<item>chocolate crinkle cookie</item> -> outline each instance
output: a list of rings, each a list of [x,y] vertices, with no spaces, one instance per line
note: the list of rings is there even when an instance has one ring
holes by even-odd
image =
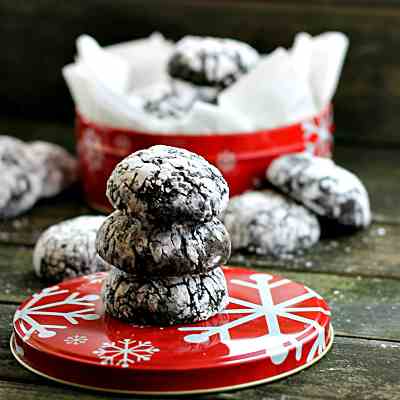
[[[225,263],[230,255],[230,237],[221,221],[215,218],[210,221],[201,224],[190,222],[176,222],[160,224],[127,216],[123,212],[115,211],[104,222],[98,231],[96,245],[98,254],[109,263],[128,273],[151,277],[162,276],[181,275],[191,273],[203,273]]]
[[[62,147],[52,143],[41,141],[36,141],[29,144],[29,148],[33,156],[43,165],[45,173],[43,180],[41,197],[52,197],[62,192],[66,188],[76,181],[78,177],[78,161]]]
[[[145,217],[152,219],[178,221],[188,220],[207,221],[219,215],[226,206],[229,196],[229,191],[227,183],[218,169],[210,164],[202,157],[183,149],[160,145],[143,150],[135,152],[120,162],[113,171],[107,183],[107,195],[114,208],[124,211],[138,218]]]
[[[179,119],[185,117],[192,109],[196,101],[211,102],[215,97],[215,89],[211,88],[211,91],[206,91],[189,83],[172,80],[168,83],[164,84],[156,84],[137,92],[134,96],[132,96],[130,101],[135,104],[149,115],[158,119]]]
[[[187,81],[199,86],[217,87],[223,89],[229,86],[250,70],[258,61],[260,56],[256,50],[247,44],[242,42],[230,39],[207,37],[186,36],[176,43],[176,47],[171,56],[168,65],[168,71],[171,77]]]
[[[250,192],[231,198],[224,214],[224,223],[230,235],[233,250],[244,251],[261,255],[271,255],[277,257],[311,247],[318,242],[320,235],[320,227],[316,216],[302,206],[279,194],[269,190],[257,192]]]
[[[0,218],[10,218],[21,214],[31,208],[41,196],[43,185],[42,183],[45,172],[41,165],[29,151],[25,143],[15,138],[7,136],[0,136],[0,173],[2,186],[0,192]]]
[[[170,91],[148,99],[144,99],[143,107],[144,111],[160,119],[169,118],[173,118],[177,119],[182,117],[188,113],[191,109],[193,105],[196,100],[196,96],[190,97],[184,97],[173,91]]]
[[[18,139],[8,136],[0,136],[0,169],[2,188],[0,192],[0,218],[11,218],[19,215],[30,209],[40,198],[53,196],[59,193],[77,179],[77,161],[62,148],[51,143],[41,142],[25,143]]]
[[[108,268],[107,264],[96,255],[96,248],[95,244],[97,231],[106,218],[102,216],[83,216],[68,220],[52,226],[45,231],[39,238],[35,246],[33,257],[33,262],[35,273],[43,280],[52,283],[56,283],[68,278],[71,278],[104,270]]]
[[[137,276],[127,274],[113,267],[105,283],[102,294],[104,306],[107,313],[119,319],[140,324],[159,325],[170,325],[182,323],[192,323],[208,319],[222,310],[228,304],[228,293],[225,278],[220,267],[203,274],[193,275],[185,275],[174,277],[167,277],[150,280],[143,280]]]
[[[352,173],[336,165],[332,160],[311,155],[307,153],[295,153],[275,159],[268,169],[266,174],[269,181],[281,190],[303,204],[318,215],[334,220],[341,224],[356,228],[367,227],[371,221],[371,214],[368,194],[364,186],[358,178]]]

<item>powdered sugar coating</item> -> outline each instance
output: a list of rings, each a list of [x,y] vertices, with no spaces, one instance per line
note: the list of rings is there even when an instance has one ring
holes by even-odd
[[[214,269],[204,274],[162,278],[149,281],[143,281],[137,276],[127,274],[113,267],[104,285],[102,295],[106,312],[118,319],[134,323],[156,325],[170,325],[182,323],[192,323],[208,319],[216,314],[226,307],[228,300],[227,286],[223,272],[221,268]]]
[[[35,141],[28,145],[32,155],[34,157],[42,164],[45,172],[43,179],[41,197],[51,197],[56,195],[76,181],[78,177],[78,161],[62,147],[52,143],[40,141]]]
[[[7,136],[0,136],[0,173],[2,177],[2,187],[0,191],[0,218],[8,218],[16,216],[28,210],[34,205],[41,195],[42,189],[42,182],[44,174],[44,170],[41,165],[32,155],[25,144],[21,141],[15,138]]]
[[[52,226],[42,233],[35,246],[33,257],[33,264],[36,275],[46,281],[56,283],[68,278],[71,278],[104,270],[107,264],[100,260],[96,260],[96,252],[95,243],[97,231],[106,217],[100,216],[83,216],[71,219]]]
[[[178,119],[183,117],[188,114],[192,107],[194,102],[198,100],[198,93],[194,90],[182,90],[172,86],[162,86],[152,91],[152,93],[143,94],[141,97],[143,104],[142,106],[144,111],[149,114],[160,119],[169,118],[173,118]]]
[[[167,83],[163,83],[155,84],[141,90],[134,92],[130,98],[130,102],[137,108],[141,109],[151,117],[159,119],[181,119],[188,115],[197,101],[208,102],[215,102],[218,91],[214,88],[201,88],[187,82],[176,80],[171,80]]]
[[[159,224],[130,217],[117,210],[107,218],[98,231],[96,245],[98,253],[104,260],[127,273],[150,277],[182,275],[190,273],[202,273],[221,265],[225,263],[230,255],[230,241],[229,236],[223,224],[216,218],[204,223],[182,223],[178,222]]]
[[[335,220],[344,225],[356,227],[367,227],[371,222],[371,214],[368,194],[363,184],[354,174],[338,166],[332,160],[305,153],[296,153],[281,157],[273,161],[266,173],[267,179],[281,190],[300,202],[319,215]]]
[[[186,36],[177,42],[168,64],[168,72],[172,77],[184,80],[200,86],[213,86],[224,88],[229,86],[246,73],[259,61],[259,55],[257,51],[246,43],[231,39],[208,37]]]
[[[220,171],[200,156],[183,149],[161,145],[157,145],[144,150],[137,151],[120,162],[113,171],[107,183],[107,195],[114,208],[130,213],[133,217],[152,219],[176,221],[207,221],[219,215],[226,207],[229,196],[229,188]]]
[[[244,250],[255,254],[279,256],[299,250],[309,248],[319,241],[320,229],[317,218],[308,210],[279,194],[269,190],[257,192],[247,192],[230,200],[224,216],[224,223],[230,235],[233,250]]]

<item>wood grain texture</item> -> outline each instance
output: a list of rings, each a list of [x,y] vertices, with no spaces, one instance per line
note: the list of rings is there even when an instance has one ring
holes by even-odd
[[[10,220],[0,220],[0,243],[4,243],[31,246],[35,244],[38,237],[46,228],[61,221],[81,215],[99,214],[92,210],[86,205],[78,186],[77,186],[52,199],[41,200],[37,203],[32,210],[25,214]]]
[[[328,30],[338,30],[347,33],[351,40],[351,47],[335,102],[339,131],[338,138],[349,143],[364,143],[386,145],[400,143],[396,128],[400,122],[400,115],[397,111],[400,105],[400,61],[397,55],[400,44],[400,5],[398,1],[311,1],[305,5],[292,1],[209,1],[171,0],[166,8],[162,1],[127,0],[82,2],[78,0],[57,3],[56,8],[53,1],[29,2],[0,0],[0,12],[3,17],[0,27],[0,73],[4,78],[0,90],[3,114],[25,117],[72,120],[73,106],[60,72],[62,66],[71,61],[75,52],[74,41],[79,34],[86,33],[93,35],[103,45],[145,36],[154,31],[160,31],[170,38],[176,39],[187,34],[229,36],[247,41],[263,52],[267,52],[279,46],[290,46],[295,32],[306,31],[315,34]]]
[[[121,400],[129,398],[133,398],[137,400],[143,399],[142,397],[138,396],[131,397],[127,396],[120,396],[109,394],[96,393],[83,390],[74,389],[57,384],[53,384],[46,382],[40,382],[40,384],[18,383],[11,381],[0,381],[0,397],[12,400],[16,399],[37,400],[42,400],[43,398],[55,396],[58,400],[72,400],[78,398],[81,400],[108,399],[113,400]],[[255,394],[253,398],[248,397],[248,400],[256,399],[271,400],[309,400],[311,397],[307,397],[295,395],[283,395],[279,393],[269,393],[265,396]],[[210,399],[222,399],[231,400],[244,398],[247,394],[246,392],[238,392],[234,393],[229,393],[204,396],[197,396],[194,398],[203,400]],[[322,398],[312,397],[315,400],[322,400]],[[152,400],[160,397],[152,396]],[[148,400],[149,397],[143,398]]]
[[[74,129],[72,121],[69,123],[60,123],[59,121],[23,119],[0,117],[0,131],[2,135],[9,135],[17,137],[25,141],[43,140],[59,144],[71,152],[75,152],[75,140]]]
[[[251,255],[233,254],[229,264],[256,267],[264,270],[273,269],[286,273],[290,271],[313,273],[324,273],[355,277],[359,276],[383,278],[387,277],[400,279],[400,260],[398,254],[398,244],[400,240],[400,225],[380,225],[374,225],[368,230],[346,237],[323,240],[313,248],[301,255],[297,255],[292,258],[278,259],[271,257],[258,257]],[[18,300],[23,300],[19,296],[19,288],[27,288],[36,289],[38,285],[34,277],[30,274],[32,251],[31,247],[6,244],[0,246],[0,274],[3,278],[3,288],[6,289],[5,283],[9,284],[9,291],[3,299],[13,295]],[[380,236],[383,229],[386,235]]]
[[[351,171],[357,175],[365,185],[369,193],[374,220],[378,222],[396,223],[400,223],[400,184],[400,153],[398,150],[388,149],[383,150],[375,148],[357,148],[349,146],[336,146],[334,153],[334,158],[336,163]]]
[[[398,254],[398,247],[400,231],[400,225],[378,224],[373,224],[369,229],[352,234],[331,239],[323,239],[316,246],[296,256],[280,259],[268,256],[258,256],[236,253],[232,255],[231,262],[238,263],[248,266],[256,266],[260,268],[276,268],[287,271],[300,271],[332,273],[350,276],[390,277],[400,279],[400,260]]]

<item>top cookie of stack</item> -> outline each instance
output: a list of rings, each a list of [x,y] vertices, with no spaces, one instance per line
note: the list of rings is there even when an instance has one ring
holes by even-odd
[[[226,208],[229,197],[229,189],[224,179],[218,169],[210,164],[202,157],[186,150],[162,145],[157,145],[145,150],[136,152],[126,158],[117,165],[107,183],[107,196],[114,207],[139,219],[144,217],[149,220],[156,219],[162,221],[209,221],[220,214]]]

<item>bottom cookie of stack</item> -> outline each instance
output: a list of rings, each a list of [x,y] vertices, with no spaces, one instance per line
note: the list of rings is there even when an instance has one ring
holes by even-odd
[[[206,273],[194,275],[190,274],[181,276],[158,278],[151,280],[143,280],[134,275],[127,274],[117,268],[113,268],[104,284],[102,294],[105,311],[115,318],[138,324],[163,325],[170,325],[182,323],[192,323],[205,320],[215,315],[226,307],[228,303],[228,293],[226,281],[222,269],[218,267]]]

